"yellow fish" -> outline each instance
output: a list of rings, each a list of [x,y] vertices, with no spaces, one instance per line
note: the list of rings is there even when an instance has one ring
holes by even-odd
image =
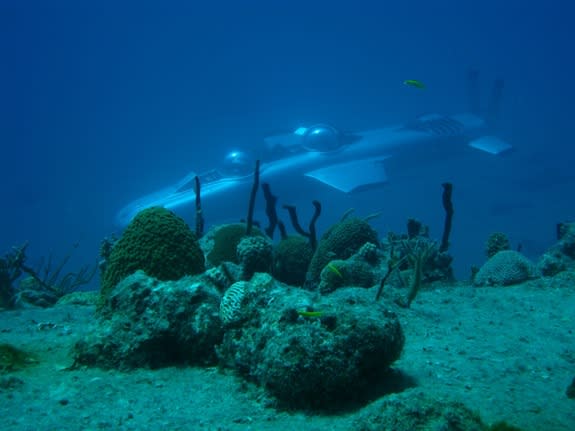
[[[330,263],[327,264],[328,269],[329,269],[334,273],[340,278],[343,279],[343,275],[342,274],[339,270],[334,264],[330,262]]]
[[[403,84],[410,86],[421,89],[424,89],[425,87],[425,83],[424,85],[421,81],[409,79],[402,82],[405,83]]]

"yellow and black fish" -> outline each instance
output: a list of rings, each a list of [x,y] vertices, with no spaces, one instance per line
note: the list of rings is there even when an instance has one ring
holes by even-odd
[[[425,88],[425,84],[418,80],[408,79],[409,80],[404,80],[403,82],[405,85],[421,89],[423,89]]]

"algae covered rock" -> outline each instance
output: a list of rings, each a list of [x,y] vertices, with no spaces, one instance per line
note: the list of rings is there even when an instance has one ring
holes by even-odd
[[[77,291],[65,295],[60,298],[56,304],[58,306],[63,305],[67,305],[74,304],[72,305],[91,306],[98,305],[99,301],[99,296],[97,292],[93,291]]]
[[[372,296],[367,293],[365,289],[349,288],[340,289],[328,296],[319,297],[308,291],[281,285],[273,282],[255,282],[239,284],[225,306],[225,318],[228,323],[223,340],[217,349],[221,364],[237,371],[240,375],[261,385],[282,404],[288,407],[330,409],[360,400],[376,386],[388,377],[390,365],[400,356],[404,342],[404,336],[396,315],[380,304],[374,304]]]
[[[437,400],[425,395],[417,390],[409,390],[399,394],[393,394],[375,402],[366,408],[355,422],[353,430],[359,431],[485,431],[489,428],[484,424],[479,416],[459,402]]]
[[[214,346],[221,341],[222,328],[218,313],[221,296],[216,288],[200,276],[195,277],[189,276],[176,281],[167,281],[163,282],[148,276],[141,270],[122,280],[111,293],[101,308],[99,318],[88,335],[77,343],[74,348],[76,365],[98,366],[103,368],[130,369],[138,367],[155,368],[164,366],[194,364],[202,365],[215,363],[215,355]]]
[[[159,280],[177,280],[186,275],[192,275],[202,273],[205,268],[204,256],[194,233],[182,219],[166,209],[159,207],[154,207],[142,211],[136,215],[123,234],[111,250],[107,267],[103,275],[101,293],[103,298],[107,297],[115,286],[125,277],[140,270]]]
[[[537,273],[536,269],[530,260],[520,253],[516,251],[508,250],[504,250],[497,253],[484,264],[475,275],[474,282],[475,286],[493,286],[495,285],[504,286],[516,284],[524,282],[535,277]]]
[[[575,222],[559,223],[557,229],[558,242],[545,252],[538,262],[537,266],[543,276],[553,276],[563,271],[570,269],[575,268]]]

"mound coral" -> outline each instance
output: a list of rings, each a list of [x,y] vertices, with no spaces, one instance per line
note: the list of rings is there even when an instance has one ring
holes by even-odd
[[[205,271],[204,257],[195,235],[183,220],[168,210],[160,207],[154,207],[142,211],[133,219],[111,251],[108,264],[103,276],[101,294],[105,300],[113,289],[122,279],[138,270],[142,270],[148,275],[161,280],[177,280],[186,275],[193,275]]]
[[[309,275],[310,279],[315,281],[319,280],[321,272],[327,263],[335,259],[340,259],[344,260],[350,257],[354,254],[366,243],[379,244],[377,232],[370,226],[368,222],[362,219],[354,217],[349,217],[332,226],[322,237],[315,252],[309,267]]]
[[[283,282],[295,286],[302,286],[305,281],[307,270],[313,255],[313,250],[309,242],[305,237],[298,235],[293,235],[281,240],[276,246],[274,252],[274,258],[273,271],[274,277]]]
[[[496,254],[483,265],[475,276],[474,283],[477,286],[483,286],[500,285],[504,286],[521,283],[530,279],[536,275],[536,269],[530,260],[517,251],[509,250],[503,250]]]

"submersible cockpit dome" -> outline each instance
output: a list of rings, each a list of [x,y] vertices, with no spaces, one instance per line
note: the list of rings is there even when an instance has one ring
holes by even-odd
[[[326,124],[319,124],[305,130],[303,137],[302,144],[305,149],[309,151],[330,152],[339,149],[343,143],[342,134],[335,128]]]

